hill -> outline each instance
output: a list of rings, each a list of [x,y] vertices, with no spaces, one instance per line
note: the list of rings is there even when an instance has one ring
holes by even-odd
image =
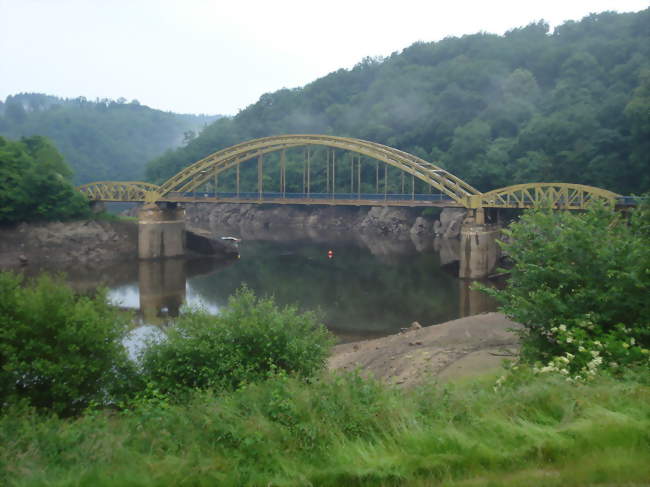
[[[650,189],[650,54],[650,8],[637,13],[595,13],[577,22],[566,22],[551,33],[547,24],[542,21],[498,35],[482,33],[428,43],[420,42],[384,59],[367,58],[350,70],[341,69],[298,89],[283,89],[266,95],[233,117],[216,120],[187,145],[156,158],[147,165],[147,179],[160,182],[211,152],[248,139],[286,133],[319,133],[362,138],[399,148],[441,165],[482,190],[523,182],[544,181],[564,181],[594,185],[624,193],[639,192]]]
[[[208,123],[216,118],[202,115],[183,115],[157,110],[141,105],[135,99],[128,104],[125,99],[89,101],[82,97],[74,99],[64,99],[37,93],[24,93],[7,97],[4,103],[0,101],[0,134],[14,139],[36,135],[44,135],[52,140],[74,170],[74,179],[77,184],[100,180],[141,180],[144,176],[144,166],[147,161],[161,155],[164,151],[178,146],[185,142]]]

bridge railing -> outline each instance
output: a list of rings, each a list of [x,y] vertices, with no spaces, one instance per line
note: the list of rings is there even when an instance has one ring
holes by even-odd
[[[636,206],[644,202],[648,199],[647,197],[631,196],[620,196],[616,198],[617,202],[617,205],[624,206]]]
[[[395,201],[454,201],[451,197],[445,194],[417,194],[365,193],[308,193],[256,192],[207,192],[194,192],[171,193],[166,196],[170,199],[181,197],[200,200],[201,198],[220,199],[265,200],[287,199],[318,200],[369,200],[378,201],[382,200]]]

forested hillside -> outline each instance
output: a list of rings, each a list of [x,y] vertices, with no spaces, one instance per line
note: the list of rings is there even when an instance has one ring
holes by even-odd
[[[385,59],[365,59],[350,70],[341,69],[298,89],[285,89],[265,95],[234,117],[217,120],[185,146],[151,161],[147,167],[148,179],[159,182],[211,152],[248,139],[285,133],[319,133],[362,138],[393,146],[439,164],[483,190],[524,182],[543,181],[564,181],[595,185],[623,193],[639,192],[650,189],[650,9],[634,14],[603,13],[591,15],[578,22],[568,22],[550,32],[544,21],[512,30],[502,36],[482,33],[428,43],[417,43]]]
[[[73,169],[75,182],[80,183],[99,180],[141,180],[144,176],[144,167],[147,161],[162,154],[166,150],[181,145],[216,117],[177,114],[152,109],[141,105],[135,100],[129,103],[122,99],[89,101],[82,97],[74,99],[62,99],[48,95],[32,93],[9,96],[4,103],[0,102],[0,134],[14,139],[36,135],[43,135],[52,139]]]

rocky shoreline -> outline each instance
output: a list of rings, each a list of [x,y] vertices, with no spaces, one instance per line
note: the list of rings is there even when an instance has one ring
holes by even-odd
[[[51,268],[69,268],[75,266],[96,266],[116,260],[134,260],[137,256],[137,240],[138,230],[136,222],[124,221],[89,221],[34,223],[24,223],[10,227],[0,227],[0,268],[9,269],[28,265],[37,267],[44,266]]]
[[[438,215],[423,216],[421,208],[375,207],[304,206],[239,204],[220,204],[195,203],[185,205],[187,226],[206,228],[216,231],[226,229],[236,232],[245,238],[262,234],[271,234],[275,232],[299,231],[308,236],[325,237],[332,234],[347,234],[385,236],[395,239],[411,239],[416,242],[424,238],[433,239],[437,237],[448,239],[458,238],[461,225],[466,213],[466,209],[454,208],[443,208]]]
[[[442,265],[458,260],[458,236],[465,213],[465,209],[445,208],[437,215],[422,216],[422,209],[390,207],[352,208],[332,206],[289,206],[285,205],[265,206],[249,204],[217,204],[195,203],[186,205],[186,227],[200,236],[233,234],[246,239],[260,239],[277,240],[299,238],[335,239],[344,236],[354,239],[380,254],[388,254],[403,245],[422,251],[431,249],[440,252]],[[100,221],[90,220],[73,222],[23,223],[16,226],[0,227],[0,268],[7,269],[29,266],[66,269],[75,266],[101,267],[117,260],[128,261],[137,259],[138,227],[136,221]],[[137,207],[128,212],[132,215],[137,214]]]

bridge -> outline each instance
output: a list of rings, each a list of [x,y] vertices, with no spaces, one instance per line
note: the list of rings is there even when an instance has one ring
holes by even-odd
[[[184,227],[184,214],[176,204],[192,202],[275,204],[437,207],[460,207],[468,209],[467,226],[474,225],[475,242],[466,244],[481,247],[479,235],[497,235],[493,230],[485,228],[485,208],[528,208],[542,204],[564,210],[583,210],[598,200],[613,207],[630,204],[626,197],[601,188],[569,183],[533,183],[510,186],[483,193],[445,169],[406,152],[370,141],[326,135],[305,135],[297,134],[266,137],[248,141],[215,152],[183,169],[160,185],[143,182],[126,182],[106,181],[84,184],[78,188],[92,202],[137,202],[146,203],[140,215],[140,257],[145,258],[183,254],[183,238],[163,236],[178,234],[172,227]],[[473,271],[466,277],[476,277]]]

